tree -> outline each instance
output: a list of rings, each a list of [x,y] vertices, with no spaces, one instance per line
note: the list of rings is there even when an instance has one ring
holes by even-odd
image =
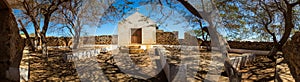
[[[270,37],[274,43],[273,47],[268,55],[271,56],[275,55],[282,47],[286,42],[290,36],[291,33],[294,28],[295,24],[294,22],[295,20],[295,11],[294,7],[299,4],[299,0],[298,1],[278,0],[269,0],[271,1],[258,0],[250,1],[254,4],[246,4],[250,2],[249,1],[244,1],[242,0],[238,2],[242,4],[241,9],[247,14],[244,14],[245,18],[249,21],[248,25],[251,26],[254,31],[263,34],[261,35],[265,35],[265,33],[269,34]],[[253,13],[253,15],[247,16],[249,13]],[[272,57],[269,57],[274,61],[276,60]],[[281,25],[279,24],[278,26],[278,23],[282,23],[283,22],[285,23]],[[269,38],[268,35],[267,38]]]
[[[21,26],[20,30],[23,31],[24,35],[25,34],[27,42],[29,42],[30,49],[31,51],[35,51],[35,48],[33,43],[32,42],[31,38],[26,29],[24,25],[21,20],[18,20],[18,21]]]
[[[213,1],[209,1],[203,2],[205,1],[201,0],[202,10],[196,10],[188,1],[182,0],[177,0],[182,4],[194,15],[200,19],[203,19],[209,23],[208,30],[210,35],[211,41],[211,45],[212,47],[218,49],[213,51],[215,51],[221,53],[221,56],[219,54],[218,57],[221,57],[222,60],[223,61],[224,61],[225,70],[228,75],[231,82],[237,82],[241,81],[241,73],[240,73],[235,69],[234,69],[230,63],[230,61],[227,55],[228,51],[227,47],[224,45],[228,44],[226,40],[222,39],[222,38],[218,32],[217,31],[216,27],[222,26],[218,23],[220,23],[220,20],[218,20],[218,13],[216,9],[215,3]]]
[[[293,2],[291,3],[290,1],[284,0],[280,2],[279,2],[276,0],[274,0],[275,3],[278,9],[281,13],[284,18],[284,32],[281,39],[277,42],[276,40],[276,37],[273,36],[274,35],[272,32],[271,34],[273,37],[273,41],[274,40],[276,41],[275,44],[272,49],[270,53],[268,54],[270,55],[274,55],[276,54],[279,49],[280,51],[282,47],[286,42],[290,36],[291,32],[294,27],[293,18],[294,20],[293,16],[294,17],[293,9],[296,5],[300,4],[300,0],[296,1],[298,2]]]
[[[236,2],[231,2],[231,4],[239,4],[239,11],[246,12],[244,13],[240,13],[242,14],[244,19],[247,19],[247,25],[251,26],[254,32],[260,33],[265,36],[261,36],[262,38],[266,37],[267,39],[270,38],[273,40],[274,44],[272,49],[271,50],[268,54],[269,58],[273,60],[275,63],[276,59],[273,56],[279,51],[289,38],[292,31],[295,27],[296,18],[297,16],[295,11],[297,11],[295,7],[300,4],[300,0],[287,1],[289,0],[255,0],[249,1],[245,0],[241,0]],[[229,20],[233,20],[231,19],[226,19]],[[265,35],[268,34],[267,36]]]
[[[63,20],[62,22],[58,22],[65,25],[62,27],[66,27],[74,38],[73,43],[73,49],[77,49],[79,44],[80,38],[80,37],[82,34],[82,30],[84,26],[84,25],[89,26],[97,26],[98,21],[99,23],[100,16],[102,16],[104,11],[108,6],[108,4],[111,4],[111,1],[103,1],[101,2],[97,0],[91,0],[87,1],[81,0],[72,0],[68,3],[64,3],[62,6],[62,10],[61,8],[60,12],[62,15],[62,17],[58,20]]]
[[[46,37],[46,33],[48,29],[50,23],[53,19],[52,20],[52,15],[58,10],[60,5],[63,3],[67,2],[69,0],[45,0],[47,1],[41,0],[20,0],[21,6],[22,4],[22,9],[23,13],[27,19],[27,21],[29,21],[32,23],[35,30],[35,40],[40,43],[40,45],[42,48],[42,53],[45,54],[46,54],[47,51],[47,47],[46,42],[47,44]],[[42,21],[42,25],[41,23]]]
[[[16,81],[14,82],[20,81],[20,78],[19,67],[22,57],[23,50],[25,45],[24,42],[24,41],[20,36],[19,31],[16,20],[12,12],[12,10],[6,0],[1,0],[0,3],[0,14],[1,12],[0,19],[0,29],[1,38],[0,43],[1,47],[0,48],[1,52],[0,59],[1,62],[0,63],[1,68],[0,69],[0,81],[3,82],[7,82]]]

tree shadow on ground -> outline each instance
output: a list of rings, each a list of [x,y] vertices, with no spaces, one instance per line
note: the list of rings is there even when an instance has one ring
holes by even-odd
[[[117,66],[115,61],[114,60],[112,55],[110,54],[102,54],[98,55],[98,59],[101,61],[98,61],[99,65],[102,69],[103,72],[108,79],[109,81],[114,82],[124,81],[127,82],[166,82],[168,81],[164,72],[165,71],[160,71],[156,76],[146,79],[141,79],[133,77],[132,76],[121,71],[121,69]],[[136,69],[125,69],[128,70],[132,70],[137,71]],[[143,74],[136,74],[139,75],[143,76]],[[137,73],[139,72],[135,72],[135,74]],[[137,63],[136,61],[135,63]]]
[[[242,79],[245,80],[251,80],[255,82],[263,82],[274,81],[276,79],[275,76],[275,62],[274,62],[266,57],[264,56],[258,56],[254,59],[256,60],[251,64],[253,65],[250,65],[242,67],[240,71],[243,75]]]
[[[82,78],[78,75],[78,71],[75,67],[74,62],[66,60],[65,55],[71,54],[71,50],[49,50],[48,60],[46,61],[47,56],[38,53],[34,53],[30,54],[30,56],[29,60],[24,60],[26,61],[30,61],[30,81],[91,81],[91,79]],[[96,57],[97,61],[96,66],[98,66],[102,68],[100,69],[95,69],[91,71],[102,71],[104,75],[103,78],[107,78],[108,81],[114,82],[118,81],[135,82],[164,82],[168,81],[168,80],[164,72],[165,71],[160,71],[157,75],[151,78],[147,79],[142,79],[136,78],[121,71],[121,70],[116,64],[116,63],[113,58],[112,54],[105,53],[107,54],[100,54]],[[275,62],[273,62],[262,56],[262,57],[257,56],[255,61],[254,61],[253,65],[246,66],[241,68],[241,73],[243,73],[243,80],[249,80],[257,82],[266,81],[271,81],[275,79],[276,79],[274,75],[274,70]],[[195,80],[201,81],[205,80],[204,76],[208,73],[207,72],[206,70],[197,70],[197,74],[194,77]],[[139,59],[139,57],[136,57],[132,59],[137,64],[142,64]],[[176,57],[169,57],[168,61],[171,60],[180,60],[180,58]],[[226,76],[226,74],[222,72],[221,76]],[[89,59],[85,59],[87,60],[81,60],[84,61],[89,61]],[[179,53],[173,52],[173,54],[177,54]],[[210,59],[205,57],[204,57],[206,59]],[[176,62],[179,63],[181,62]],[[96,76],[91,76],[94,77]]]
[[[65,50],[49,50],[48,58],[47,55],[43,55],[37,52],[30,53],[29,57],[31,57],[28,59],[23,61],[28,61],[30,66],[30,72],[29,81],[79,81],[79,79],[77,75],[76,70],[74,67],[74,63],[72,62],[66,61],[65,56],[63,56],[70,52],[71,51]]]

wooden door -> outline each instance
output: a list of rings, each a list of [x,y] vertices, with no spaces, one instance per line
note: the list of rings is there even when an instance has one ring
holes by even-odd
[[[142,30],[140,29],[132,29],[131,32],[131,43],[135,43],[140,44],[142,43]]]

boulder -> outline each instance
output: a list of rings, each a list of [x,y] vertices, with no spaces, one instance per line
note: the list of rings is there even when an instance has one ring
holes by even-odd
[[[287,62],[289,66],[291,73],[294,78],[296,82],[300,82],[300,32],[296,32],[295,35],[293,35],[292,39],[285,44],[282,49],[284,54],[284,58]]]

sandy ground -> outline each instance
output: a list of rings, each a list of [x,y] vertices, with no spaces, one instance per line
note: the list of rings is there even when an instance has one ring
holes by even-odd
[[[68,60],[67,55],[73,54],[70,50],[64,49],[54,49],[49,51],[48,59],[46,55],[42,55],[38,53],[31,53],[24,51],[23,59],[21,64],[21,68],[26,69],[30,69],[29,81],[73,81],[77,82],[82,81],[99,81],[110,82],[135,82],[139,81],[150,82],[163,82],[167,81],[165,73],[157,71],[156,72],[150,71],[157,68],[158,63],[154,63],[157,56],[148,53],[134,54],[130,54],[127,58],[114,58],[120,56],[113,56],[117,55],[111,52],[107,53],[102,53],[95,56],[86,57],[85,59],[72,60]],[[280,79],[284,82],[292,82],[294,81],[290,73],[287,65],[282,58],[278,59],[276,68],[278,76],[274,76],[275,68],[275,63],[265,57],[261,56],[257,56],[252,64],[242,67],[240,71],[242,75],[243,82],[274,82],[275,79]],[[199,61],[192,61],[190,67],[188,64],[188,70],[197,70],[192,72],[185,72],[188,74],[187,81],[203,81],[207,74],[211,69],[208,68],[211,57],[211,52],[202,52],[196,51],[195,53],[189,52],[195,55],[192,56],[187,56],[181,55],[187,52],[181,52],[178,49],[166,48],[166,62],[170,64],[170,70],[171,70],[169,74],[173,76],[174,79],[177,72],[175,71],[179,71],[178,64],[179,66],[182,60],[193,58],[200,58]],[[219,82],[228,82],[227,75],[223,73],[218,74],[220,75],[219,79],[215,79]],[[122,60],[128,60],[130,59],[125,59],[130,58],[132,63],[133,61],[135,65],[133,68],[132,66]],[[26,79],[24,75],[28,74],[24,70],[23,75]],[[134,74],[131,73],[127,70],[134,71]],[[240,55],[231,53],[228,55]],[[144,73],[150,76],[142,76]],[[139,76],[136,72],[141,72]],[[120,63],[115,63],[119,61],[123,61]],[[176,78],[182,78],[180,75]],[[147,79],[145,79],[146,77],[151,77]]]

